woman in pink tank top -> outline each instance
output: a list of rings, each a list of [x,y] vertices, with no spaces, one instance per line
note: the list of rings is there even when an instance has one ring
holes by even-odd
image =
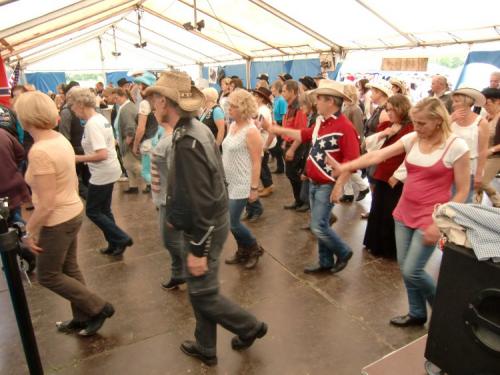
[[[412,108],[411,115],[415,132],[406,135],[392,145],[364,155],[358,159],[341,165],[330,160],[335,175],[377,164],[393,156],[406,152],[405,164],[408,174],[399,203],[392,214],[395,220],[395,235],[398,261],[407,291],[410,311],[405,315],[395,317],[390,321],[393,325],[401,327],[426,324],[427,318],[426,301],[432,306],[435,293],[435,282],[424,270],[427,263],[435,248],[436,243],[440,236],[439,231],[432,219],[432,213],[435,205],[451,201],[464,202],[468,194],[470,169],[468,147],[464,140],[452,135],[449,116],[445,107],[439,99],[430,97],[422,100]],[[451,184],[456,184],[456,195],[451,196]]]

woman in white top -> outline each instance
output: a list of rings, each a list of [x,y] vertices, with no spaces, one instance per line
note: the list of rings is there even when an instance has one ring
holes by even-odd
[[[247,202],[255,202],[258,198],[258,188],[261,165],[262,143],[260,133],[253,121],[257,113],[257,103],[251,94],[241,89],[236,89],[229,97],[229,113],[234,122],[230,125],[228,133],[222,144],[223,151],[222,159],[228,185],[230,222],[231,231],[237,243],[238,248],[234,256],[226,260],[226,264],[244,264],[247,269],[255,267],[264,250],[258,244],[254,236],[246,226],[241,223],[240,218]]]
[[[454,134],[458,135],[466,141],[470,150],[470,167],[471,177],[470,188],[466,203],[472,203],[474,190],[481,187],[488,151],[488,144],[489,130],[487,121],[472,111],[472,106],[484,106],[486,100],[484,96],[477,90],[470,88],[460,88],[452,93],[452,107],[453,111],[451,128]]]
[[[108,243],[108,247],[101,250],[101,253],[116,256],[122,255],[128,246],[133,244],[132,238],[120,228],[116,224],[111,209],[112,195],[114,183],[121,177],[121,168],[116,153],[113,129],[105,117],[95,111],[96,96],[88,89],[74,87],[68,94],[66,101],[75,115],[86,122],[82,141],[82,145],[85,155],[76,155],[76,163],[88,163],[91,176],[89,183],[86,207],[86,214],[102,231]]]

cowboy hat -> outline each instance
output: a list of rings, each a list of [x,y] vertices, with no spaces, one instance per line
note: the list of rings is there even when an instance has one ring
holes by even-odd
[[[258,95],[264,99],[264,100],[270,104],[272,103],[271,97],[272,93],[270,90],[264,87],[259,87],[259,88],[252,90],[252,92]]]
[[[299,79],[299,82],[303,84],[306,88],[308,90],[312,90],[317,88],[317,87],[316,83],[312,77],[308,76],[304,76]]]
[[[344,86],[342,83],[332,80],[324,79],[319,81],[319,85],[317,89],[311,90],[311,94],[316,95],[314,96],[321,95],[334,96],[339,97],[350,102],[351,100],[344,92]]]
[[[269,78],[268,74],[264,73],[261,73],[257,78],[257,80],[264,80],[269,83]]]
[[[286,73],[281,73],[283,74],[278,74],[278,77],[283,81],[285,81],[293,79],[293,78],[290,74]]]
[[[407,90],[407,88],[405,82],[397,78],[394,77],[389,80],[390,84],[391,84],[400,88],[402,94],[405,94]]]
[[[392,96],[392,85],[388,81],[381,79],[383,80],[378,80],[371,82],[366,85],[367,88],[373,88],[377,89],[383,93],[388,97]]]
[[[153,74],[149,72],[145,72],[144,74],[138,77],[134,78],[133,82],[136,83],[141,83],[147,86],[151,86],[155,84],[156,80],[156,78]]]
[[[192,112],[201,108],[205,103],[205,97],[199,89],[191,85],[191,78],[187,73],[178,71],[168,71],[162,73],[155,85],[147,88],[145,93],[147,96],[154,93],[164,96],[178,104],[181,109],[188,112]]]
[[[484,95],[479,91],[473,88],[466,87],[462,87],[452,92],[452,96],[455,95],[463,95],[472,98],[474,101],[474,105],[477,106],[482,106],[486,103],[486,99]]]
[[[127,84],[131,83],[130,81],[125,78],[120,78],[117,82],[118,87],[122,87]]]

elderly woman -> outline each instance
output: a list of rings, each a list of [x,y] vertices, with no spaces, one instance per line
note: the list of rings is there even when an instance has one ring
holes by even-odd
[[[245,90],[237,89],[229,96],[229,112],[234,121],[230,126],[228,133],[222,144],[223,151],[222,158],[228,186],[230,222],[231,231],[237,243],[238,248],[234,256],[226,260],[226,264],[244,264],[245,268],[250,269],[257,265],[259,257],[263,254],[263,250],[249,229],[241,223],[240,218],[247,202],[255,202],[258,198],[258,188],[261,168],[262,142],[260,134],[252,119],[257,115],[257,104],[253,96]]]
[[[481,187],[483,175],[487,157],[488,149],[489,127],[487,121],[472,111],[473,105],[482,106],[485,104],[485,97],[477,90],[470,88],[460,88],[452,93],[452,106],[453,112],[451,117],[453,121],[451,125],[452,132],[465,140],[469,146],[470,154],[470,189],[465,203],[472,203],[474,193],[474,189],[477,189]]]
[[[376,167],[373,178],[375,186],[372,196],[371,206],[363,244],[372,254],[395,259],[396,255],[396,247],[394,231],[394,222],[392,214],[401,196],[403,186],[393,175],[404,160],[405,152],[385,160]],[[377,133],[371,136],[375,142],[380,143],[382,149],[395,143],[405,135],[413,131],[413,127],[409,115],[411,105],[407,97],[401,94],[397,94],[390,97],[385,105],[390,121],[379,124]]]
[[[407,90],[408,92],[406,85],[404,81],[394,77],[389,80],[389,81],[392,86],[392,91],[393,95],[399,94],[406,95],[407,95]]]
[[[206,88],[202,90],[205,97],[206,101],[205,107],[202,112],[200,116],[200,121],[206,125],[210,130],[214,136],[217,145],[221,146],[223,140],[225,135],[225,127],[224,112],[221,107],[217,103],[218,95],[217,91],[213,88]]]
[[[500,195],[496,189],[491,184],[491,182],[500,169],[500,88],[487,88],[481,92],[485,96],[486,100],[484,107],[488,114],[489,124],[489,133],[488,158],[486,162],[485,170],[479,196],[481,198],[483,189],[487,194],[495,207],[500,207]],[[478,199],[478,204],[482,200]]]
[[[400,199],[394,211],[397,257],[407,291],[409,303],[409,313],[391,319],[391,324],[400,327],[423,325],[427,320],[426,300],[431,307],[435,296],[435,283],[425,271],[425,266],[436,247],[440,234],[439,230],[433,222],[432,215],[435,205],[451,201],[464,202],[468,194],[469,152],[466,142],[452,133],[449,116],[445,107],[438,98],[426,98],[418,103],[410,112],[415,131],[404,136],[390,145],[364,155],[358,159],[341,165],[330,161],[336,175],[383,162],[406,152],[405,163],[408,174]],[[451,187],[454,182],[457,188],[455,195],[451,195]]]
[[[86,209],[87,216],[101,229],[108,244],[107,248],[101,249],[101,253],[116,256],[122,255],[128,246],[133,244],[131,237],[116,225],[111,209],[112,196],[114,184],[121,176],[121,169],[116,153],[113,129],[107,119],[95,111],[96,97],[89,89],[79,88],[74,88],[67,94],[67,104],[77,117],[86,122],[81,144],[85,155],[76,155],[76,163],[87,163],[91,176],[89,182]]]
[[[367,120],[365,126],[365,130],[364,135],[367,136],[376,133],[378,124],[389,120],[387,112],[385,109],[385,104],[390,96],[392,95],[392,85],[388,82],[384,80],[377,80],[379,81],[372,82],[366,85],[371,91],[371,103],[377,106],[372,112],[371,116]]]
[[[358,134],[360,143],[364,140],[363,130],[364,131],[363,113],[359,104],[358,95],[358,91],[353,84],[344,84],[344,92],[350,99],[350,101],[345,101],[342,112],[351,122],[354,126]],[[366,195],[370,192],[368,184],[363,180],[359,171],[352,174],[348,182],[344,186],[344,194],[340,199],[341,202],[353,202],[354,198],[354,187],[355,185],[358,192],[358,195],[355,201],[360,201],[364,199]]]
[[[29,162],[26,179],[32,190],[35,209],[26,226],[27,233],[23,238],[23,243],[38,255],[37,266],[39,283],[57,294],[70,301],[74,318],[68,321],[56,323],[57,330],[65,332],[76,332],[83,336],[93,335],[101,328],[106,319],[114,315],[114,307],[86,288],[85,282],[77,262],[77,235],[82,223],[82,215],[83,205],[78,195],[78,184],[75,168],[75,154],[72,146],[64,136],[53,130],[57,124],[59,114],[54,102],[46,95],[39,92],[29,92],[20,96],[16,103],[16,111],[23,126],[33,137],[34,144],[29,154]]]

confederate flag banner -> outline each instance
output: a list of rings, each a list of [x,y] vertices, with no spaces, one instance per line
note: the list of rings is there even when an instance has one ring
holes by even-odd
[[[0,104],[1,104],[7,107],[10,107],[10,90],[3,60],[1,56],[0,57]]]

